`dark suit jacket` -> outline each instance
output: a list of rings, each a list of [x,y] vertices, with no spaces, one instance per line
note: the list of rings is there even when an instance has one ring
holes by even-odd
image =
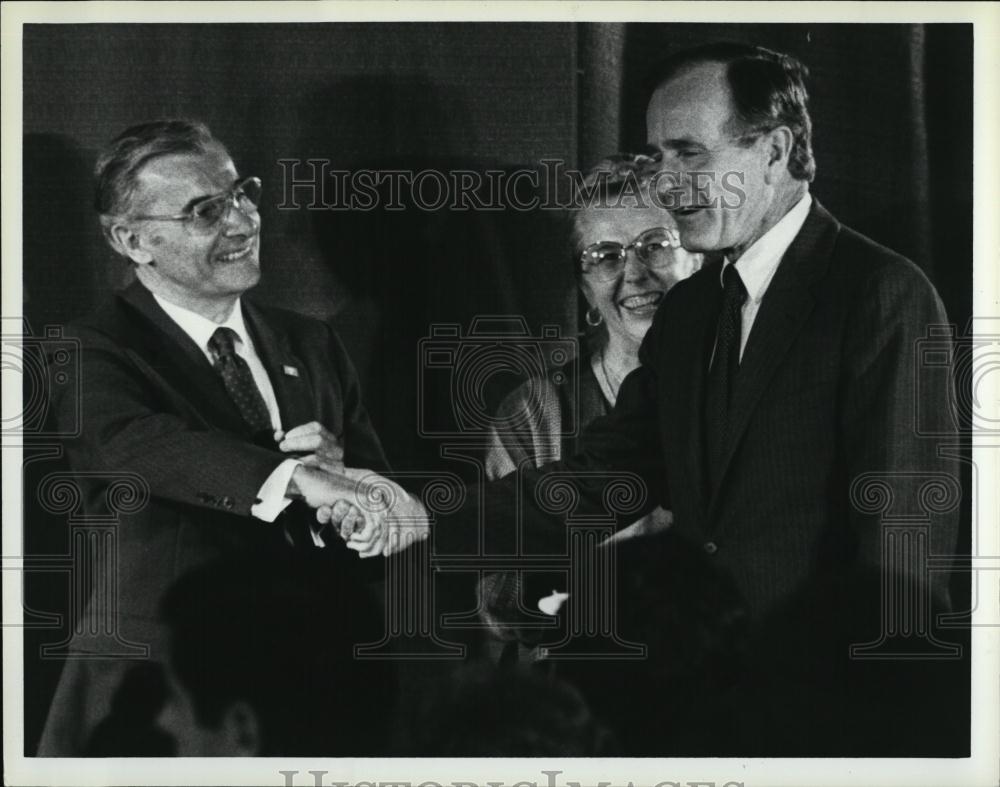
[[[295,533],[303,545],[304,525],[313,515],[303,503],[292,503],[273,525],[250,516],[261,484],[287,456],[268,440],[256,444],[214,369],[194,342],[172,321],[138,281],[67,332],[78,340],[82,398],[65,397],[55,405],[68,423],[79,406],[82,431],[66,444],[72,470],[100,474],[88,490],[90,512],[100,512],[105,503],[106,478],[122,471],[138,475],[148,487],[149,503],[138,512],[121,515],[117,531],[119,632],[132,642],[155,642],[158,598],[183,571],[212,558],[239,550],[281,550],[290,548],[285,532]],[[356,373],[336,333],[327,324],[288,311],[260,306],[243,298],[245,320],[272,383],[285,430],[315,420],[343,439],[347,465],[388,471],[385,456],[362,403]],[[356,559],[336,538],[329,548],[331,556]],[[76,638],[78,648],[101,647],[108,639]]]
[[[805,223],[783,258],[766,293],[746,345],[734,393],[733,429],[717,484],[711,489],[705,484],[702,410],[706,373],[721,297],[718,261],[669,291],[640,350],[642,365],[623,382],[614,412],[593,422],[584,435],[582,452],[573,458],[477,488],[458,517],[441,518],[433,531],[437,552],[461,553],[476,549],[477,517],[483,511],[490,550],[512,551],[517,500],[533,501],[539,483],[551,472],[632,472],[644,479],[650,494],[643,511],[659,503],[674,512],[676,533],[702,544],[735,578],[753,616],[766,613],[818,571],[882,565],[882,531],[878,512],[861,512],[850,500],[851,483],[863,473],[898,474],[889,480],[897,497],[892,514],[917,505],[917,492],[902,472],[958,474],[954,464],[935,455],[939,438],[920,436],[916,420],[918,397],[921,412],[945,422],[950,412],[951,384],[948,374],[918,381],[917,341],[947,317],[932,285],[913,263],[847,228],[815,202]],[[565,552],[566,530],[564,516],[544,516],[535,505],[525,503],[522,547],[529,552]],[[576,516],[605,513],[605,478],[578,477]],[[931,517],[931,551],[952,553],[958,529],[955,511]],[[946,576],[934,572],[930,579],[946,600]],[[618,516],[620,526],[637,515]]]

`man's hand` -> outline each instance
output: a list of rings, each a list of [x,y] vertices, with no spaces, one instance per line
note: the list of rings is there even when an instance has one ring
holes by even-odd
[[[377,554],[390,555],[401,551],[417,541],[425,540],[429,535],[429,524],[427,512],[420,500],[410,495],[399,485],[369,470],[345,468],[345,475],[358,483],[358,490],[363,490],[360,507],[375,509],[367,511],[365,516],[376,513],[382,514],[383,527],[375,534],[363,527],[360,531],[352,522],[352,507],[340,504],[319,507],[316,519],[323,524],[332,523],[339,528],[342,537],[346,538],[348,547],[357,550],[363,558]]]
[[[385,541],[385,518],[386,504],[380,500],[378,491],[365,484],[342,474],[332,474],[318,468],[300,465],[293,472],[286,494],[292,498],[301,499],[313,508],[327,512],[325,516],[317,516],[317,520],[324,525],[334,520],[349,549],[359,552],[360,557],[371,557],[382,553]],[[336,520],[331,514],[334,510],[337,514]]]
[[[321,506],[317,512],[317,521],[324,525],[329,524],[332,529],[337,529],[341,538],[346,542],[354,532],[364,527],[365,522],[363,513],[354,505],[345,500],[339,500],[331,506]]]
[[[405,497],[398,499],[391,511],[387,523],[387,532],[383,554],[387,556],[403,551],[415,543],[426,540],[430,534],[429,516],[422,502],[418,497],[409,495],[404,492]]]
[[[359,492],[359,486],[357,482],[340,473],[331,473],[316,467],[301,465],[296,467],[290,479],[286,493],[289,498],[302,500],[312,507],[331,506],[338,501],[343,500],[353,503]]]
[[[306,466],[317,467],[330,473],[342,473],[344,469],[343,459],[344,455],[343,445],[337,437],[330,432],[320,422],[314,421],[293,428],[285,432],[277,431],[275,435],[279,450],[288,453],[305,453],[299,458]]]

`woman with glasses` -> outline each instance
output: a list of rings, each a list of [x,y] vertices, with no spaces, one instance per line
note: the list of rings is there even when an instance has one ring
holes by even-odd
[[[622,380],[639,365],[638,349],[668,289],[700,268],[703,255],[690,253],[682,247],[672,218],[648,188],[657,163],[649,155],[627,154],[603,160],[585,175],[578,206],[571,214],[572,263],[576,280],[587,305],[585,320],[588,327],[587,353],[569,363],[561,372],[525,382],[501,403],[486,463],[489,478],[506,476],[527,460],[539,466],[577,453],[580,432],[594,419],[607,413],[614,405]],[[481,606],[494,634],[511,645],[504,654],[514,655],[516,639],[530,640],[530,632],[517,632],[515,626],[527,615],[538,615],[536,592],[522,588],[518,571],[487,576],[480,585]],[[660,507],[615,535],[616,541],[666,529],[672,517]],[[537,588],[542,595],[552,588]]]

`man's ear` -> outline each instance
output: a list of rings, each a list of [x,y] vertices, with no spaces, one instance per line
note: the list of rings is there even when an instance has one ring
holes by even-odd
[[[787,166],[794,142],[794,137],[791,130],[786,126],[780,126],[767,133],[765,137],[765,153],[767,157],[767,167],[765,175],[765,182],[771,184],[775,182],[775,177],[787,172]]]
[[[259,716],[250,704],[243,700],[239,700],[230,705],[226,710],[223,716],[220,727],[222,742],[228,756],[259,756],[262,749],[262,731]]]
[[[153,256],[144,246],[138,233],[125,223],[115,222],[108,227],[106,235],[115,251],[140,265],[153,263]]]

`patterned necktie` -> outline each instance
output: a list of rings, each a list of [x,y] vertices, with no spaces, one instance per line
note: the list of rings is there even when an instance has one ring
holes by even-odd
[[[723,274],[723,296],[719,315],[714,356],[709,373],[705,404],[705,432],[707,472],[710,483],[717,481],[728,431],[733,382],[738,371],[741,336],[741,308],[747,297],[747,291],[734,265],[730,264],[725,267]]]
[[[272,430],[272,423],[268,409],[247,363],[235,350],[235,341],[238,337],[235,331],[226,327],[218,327],[207,344],[216,359],[214,366],[221,376],[228,393],[244,419],[254,433]]]

